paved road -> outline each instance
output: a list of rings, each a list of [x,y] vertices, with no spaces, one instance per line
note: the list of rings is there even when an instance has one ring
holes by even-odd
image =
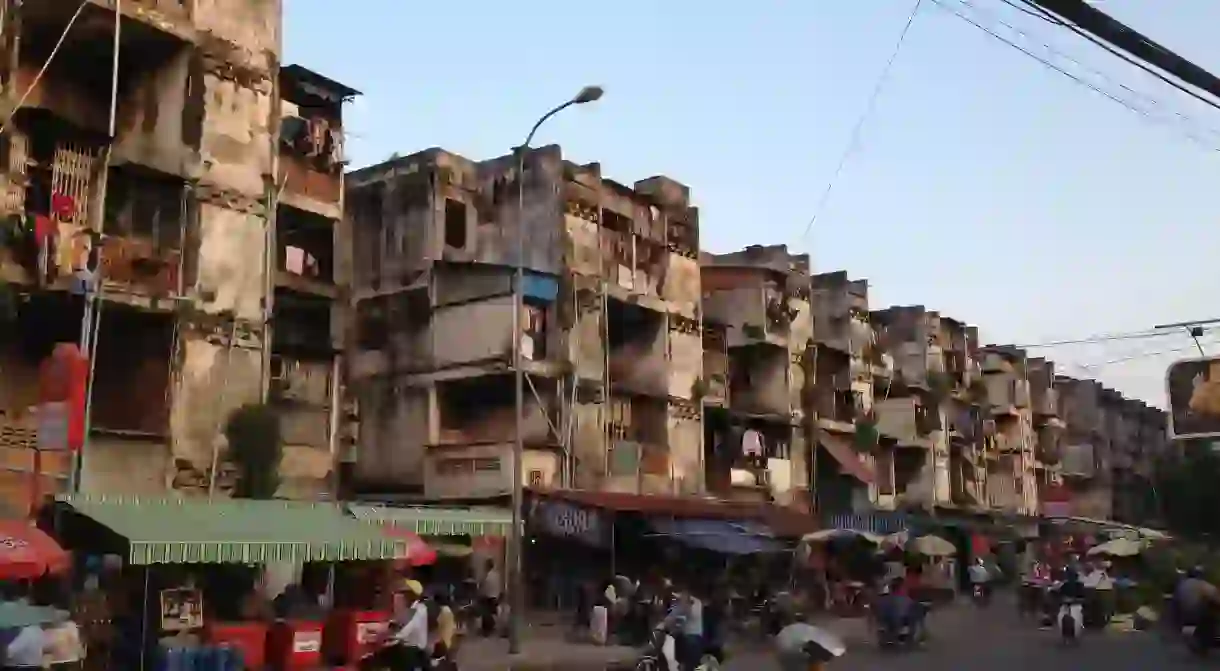
[[[1013,609],[1001,601],[988,610],[980,611],[966,604],[933,613],[930,625],[934,638],[921,650],[900,653],[880,652],[860,621],[828,625],[844,636],[849,648],[847,655],[832,666],[837,671],[859,671],[882,668],[897,671],[1077,671],[1081,669],[1112,671],[1167,671],[1202,668],[1181,646],[1170,647],[1161,642],[1157,634],[1146,632],[1109,632],[1089,633],[1078,648],[1063,648],[1052,631],[1041,631],[1030,623],[1018,622]],[[772,671],[775,667],[766,654],[744,652],[727,663],[727,671]]]

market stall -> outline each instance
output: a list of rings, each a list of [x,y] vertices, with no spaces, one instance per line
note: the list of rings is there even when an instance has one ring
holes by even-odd
[[[56,533],[68,546],[90,553],[116,553],[124,559],[116,600],[130,603],[129,617],[120,620],[127,658],[118,661],[123,668],[147,668],[150,651],[166,656],[207,657],[240,654],[244,668],[260,669],[264,664],[280,669],[312,668],[321,665],[325,597],[316,589],[285,590],[276,601],[290,594],[317,608],[317,616],[308,616],[306,608],[287,609],[259,607],[256,588],[263,576],[263,565],[302,565],[308,563],[394,560],[407,556],[406,544],[354,520],[337,504],[283,501],[150,499],[62,496]]]
[[[405,541],[412,550],[407,559],[400,562],[399,571],[420,579],[434,595],[442,594],[457,615],[460,629],[472,626],[480,610],[477,606],[477,582],[482,578],[489,562],[499,566],[503,573],[506,543],[512,527],[512,516],[509,510],[488,508],[402,507],[375,505],[348,504],[348,511],[355,518],[380,529],[388,535]],[[344,617],[340,609],[335,617]],[[335,631],[343,631],[342,627],[336,626]]]

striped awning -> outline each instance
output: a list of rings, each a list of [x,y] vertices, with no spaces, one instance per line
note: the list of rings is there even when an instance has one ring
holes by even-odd
[[[76,512],[107,528],[128,542],[127,562],[136,565],[167,564],[197,564],[375,560],[404,558],[408,552],[406,543],[350,518],[339,504],[273,500],[225,500],[215,501],[169,498],[97,497],[72,495],[58,497]]]
[[[422,536],[449,536],[468,535],[473,537],[486,536],[506,537],[511,534],[512,516],[509,511],[500,509],[411,507],[399,507],[351,504],[347,507],[352,516],[359,520],[404,528]]]

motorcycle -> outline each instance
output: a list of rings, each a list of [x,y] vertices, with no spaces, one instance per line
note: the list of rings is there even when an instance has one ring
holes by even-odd
[[[677,641],[672,631],[681,626],[680,622],[664,624],[653,630],[651,641],[634,666],[635,671],[679,671],[680,667],[677,660]],[[710,654],[705,654],[693,671],[718,671],[721,667],[716,657]]]
[[[974,583],[972,590],[972,599],[976,606],[980,608],[986,608],[990,603],[990,591],[986,585],[982,583]]]
[[[1216,606],[1213,606],[1202,614],[1195,625],[1182,626],[1182,633],[1191,652],[1200,657],[1206,657],[1211,650],[1220,646],[1220,631],[1218,631]]]
[[[1060,601],[1057,619],[1057,628],[1064,643],[1071,645],[1078,644],[1083,632],[1084,620],[1083,607],[1080,600],[1072,598],[1064,598]]]
[[[920,600],[914,603],[912,612],[908,620],[899,627],[895,628],[886,625],[879,620],[875,618],[876,633],[879,645],[883,649],[907,649],[920,646],[927,641],[926,617],[932,606],[932,602]]]

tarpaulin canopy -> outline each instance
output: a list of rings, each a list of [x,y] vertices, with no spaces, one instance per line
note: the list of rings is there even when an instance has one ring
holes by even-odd
[[[70,555],[49,536],[26,521],[10,520],[0,520],[0,579],[7,580],[35,579],[47,574],[61,573],[70,567]]]
[[[382,533],[379,529],[351,518],[336,504],[273,500],[219,500],[215,501],[165,498],[94,497],[61,495],[59,499],[77,513],[107,528],[126,541],[128,546],[127,562],[134,565],[203,563],[245,563],[374,560],[402,558],[407,554],[406,543]]]
[[[721,520],[657,518],[648,522],[657,535],[674,539],[690,546],[728,555],[747,555],[765,553],[783,552],[789,549],[785,544],[773,538],[767,528],[752,524]]]

